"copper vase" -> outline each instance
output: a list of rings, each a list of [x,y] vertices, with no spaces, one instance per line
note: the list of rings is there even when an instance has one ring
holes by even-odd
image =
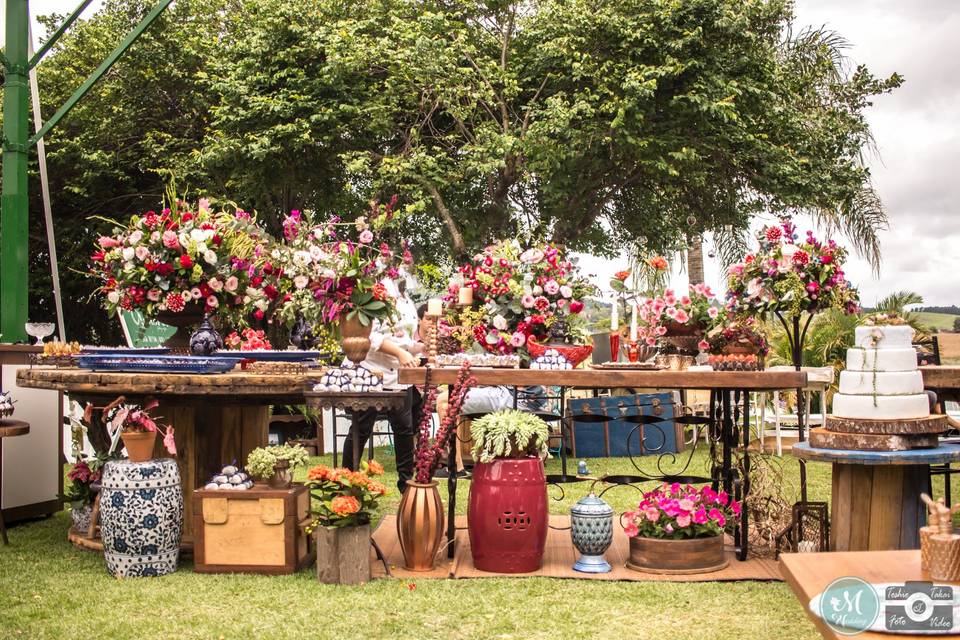
[[[404,559],[405,569],[413,571],[431,571],[435,565],[435,559],[443,539],[443,506],[436,481],[425,484],[407,480],[407,485],[400,502],[397,517],[397,533]]]
[[[365,326],[361,323],[358,313],[351,318],[343,318],[340,323],[341,346],[347,358],[356,364],[363,362],[366,358],[371,345],[370,336],[372,328],[372,323]]]

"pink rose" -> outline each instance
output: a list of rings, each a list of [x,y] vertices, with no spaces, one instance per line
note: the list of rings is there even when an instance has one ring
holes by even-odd
[[[224,284],[224,288],[229,292],[235,292],[239,286],[239,282],[236,276],[231,276],[227,278]]]
[[[135,255],[138,260],[142,261],[146,261],[150,254],[150,250],[146,247],[141,245],[135,248]]]
[[[163,243],[166,248],[171,249],[177,249],[179,246],[179,241],[176,233],[172,230],[168,230],[163,233],[162,238]]]
[[[193,287],[190,291],[190,297],[195,300],[197,300],[203,297],[201,290],[197,287]]]
[[[518,331],[512,334],[510,342],[513,347],[518,348],[523,346],[526,341],[526,337],[523,333]]]
[[[224,284],[217,278],[215,277],[208,280],[208,285],[212,291],[217,292],[222,291]]]
[[[521,299],[521,303],[524,308],[533,308],[536,300],[533,295],[528,294],[524,294]]]
[[[369,229],[365,229],[359,236],[359,240],[361,243],[368,244],[372,242],[374,238],[373,233]]]
[[[155,302],[159,301],[161,298],[161,291],[157,289],[150,289],[147,293],[148,300]]]
[[[98,241],[101,248],[106,249],[112,248],[120,246],[120,242],[113,238],[108,236],[101,236]]]
[[[555,295],[560,291],[560,286],[555,280],[551,279],[544,284],[544,288],[545,292],[549,295]]]
[[[206,298],[206,305],[211,308],[216,308],[219,304],[218,297],[211,295]]]

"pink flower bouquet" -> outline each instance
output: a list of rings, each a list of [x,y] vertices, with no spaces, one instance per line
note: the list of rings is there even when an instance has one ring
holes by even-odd
[[[214,211],[203,197],[195,208],[178,200],[173,208],[132,216],[126,224],[116,223],[111,235],[101,236],[91,260],[91,274],[101,283],[98,290],[103,296],[103,306],[113,315],[118,309],[139,310],[152,317],[161,312],[179,313],[191,305],[226,318],[235,326],[244,326],[250,318],[262,319],[277,296],[277,290],[266,281],[273,268],[266,258],[272,241],[249,214],[239,209]]]
[[[550,337],[566,342],[580,342],[578,327],[586,321],[581,315],[584,308],[584,298],[593,292],[593,286],[581,275],[574,260],[566,258],[555,245],[537,245],[523,250],[517,241],[505,241],[488,247],[460,269],[465,285],[474,289],[474,302],[485,312],[484,324],[475,328],[475,339],[486,350],[495,353],[525,352],[527,342],[531,337],[542,343]]]
[[[722,535],[728,523],[741,514],[741,505],[722,491],[717,492],[706,486],[699,489],[691,485],[669,484],[665,483],[656,489],[645,493],[636,510],[625,512],[622,517],[625,534],[629,537],[643,537],[661,539],[680,539],[712,537]]]
[[[653,347],[658,338],[668,335],[688,335],[701,336],[720,320],[721,311],[709,286],[700,282],[692,286],[690,295],[678,295],[673,289],[667,289],[651,297],[641,298],[638,307],[638,339]],[[707,348],[706,342],[701,341],[700,348]]]
[[[798,316],[803,312],[813,313],[830,308],[839,308],[851,315],[859,310],[858,292],[845,278],[843,268],[848,252],[831,240],[821,243],[810,230],[803,241],[799,241],[794,225],[788,220],[780,225],[764,227],[758,234],[759,252],[745,256],[744,261],[730,267],[728,271],[728,308],[736,315],[763,316],[771,312],[787,316]]]

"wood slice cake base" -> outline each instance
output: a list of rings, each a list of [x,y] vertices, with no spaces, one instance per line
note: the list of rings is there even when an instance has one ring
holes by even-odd
[[[811,447],[826,449],[841,449],[871,451],[902,451],[926,448],[934,448],[938,446],[938,434],[913,434],[909,435],[891,434],[856,433],[846,433],[830,431],[822,428],[815,428],[810,430],[809,439]]]
[[[895,435],[930,435],[943,433],[947,431],[949,427],[946,415],[931,415],[923,418],[882,420],[845,418],[828,415],[825,426],[826,430],[835,433],[860,434]]]

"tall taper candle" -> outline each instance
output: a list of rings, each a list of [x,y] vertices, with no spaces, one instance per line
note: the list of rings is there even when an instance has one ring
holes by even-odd
[[[632,308],[630,330],[630,340],[633,342],[637,341],[638,334],[637,315],[637,308],[636,304],[632,304],[631,307]]]
[[[610,331],[618,331],[619,327],[618,306],[618,302],[615,298],[611,307]]]

